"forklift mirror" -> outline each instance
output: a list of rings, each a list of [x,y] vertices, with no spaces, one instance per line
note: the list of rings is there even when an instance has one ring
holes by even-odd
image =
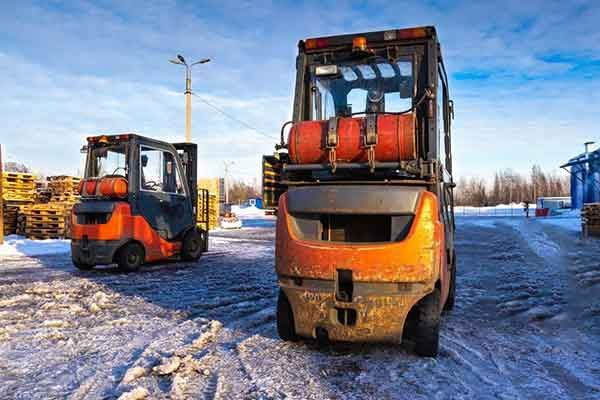
[[[142,155],[141,157],[141,161],[142,167],[146,167],[148,163],[148,156],[146,155]]]
[[[80,153],[84,154],[88,152],[88,147],[89,146],[85,145],[80,149]]]

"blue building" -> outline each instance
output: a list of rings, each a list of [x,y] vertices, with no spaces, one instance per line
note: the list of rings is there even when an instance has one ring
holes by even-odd
[[[600,202],[600,149],[593,151],[587,151],[587,146],[585,152],[571,159],[565,164],[560,167],[566,169],[571,173],[571,207],[574,209],[581,209],[584,203],[591,203]]]

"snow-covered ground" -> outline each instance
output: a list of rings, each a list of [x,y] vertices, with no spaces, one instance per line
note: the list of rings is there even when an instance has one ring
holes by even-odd
[[[548,220],[516,218],[457,218],[458,291],[456,308],[443,319],[441,353],[437,359],[419,358],[412,353],[410,344],[399,346],[367,345],[337,345],[322,349],[311,342],[283,343],[277,338],[274,315],[277,290],[274,272],[274,219],[257,216],[241,230],[211,232],[210,251],[197,263],[153,265],[136,274],[122,274],[111,268],[81,273],[71,265],[68,253],[38,255],[0,254],[0,398],[103,398],[110,399],[129,394],[129,399],[146,394],[148,398],[259,399],[526,399],[553,398],[600,399],[600,240],[581,240],[572,222],[552,223]]]
[[[0,245],[0,257],[23,256],[40,256],[50,254],[70,253],[70,240],[55,240],[51,239],[45,240],[35,240],[27,239],[21,236],[13,235],[9,235],[4,238],[4,243]]]

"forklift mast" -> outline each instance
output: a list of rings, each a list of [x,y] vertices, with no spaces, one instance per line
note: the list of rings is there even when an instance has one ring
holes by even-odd
[[[172,144],[179,154],[184,171],[187,185],[189,189],[193,212],[194,218],[196,221],[198,217],[198,212],[197,208],[198,200],[197,177],[197,145],[194,143],[174,143]]]

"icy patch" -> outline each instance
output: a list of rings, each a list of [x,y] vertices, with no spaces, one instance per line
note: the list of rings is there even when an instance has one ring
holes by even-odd
[[[70,240],[64,239],[57,239],[35,240],[27,239],[21,236],[15,235],[9,235],[4,238],[4,243],[0,247],[0,257],[28,256],[32,257],[37,256],[55,254],[61,254],[70,252]]]
[[[539,221],[543,224],[555,226],[571,232],[581,233],[581,219],[578,212],[575,214],[570,214],[562,216],[556,217],[540,218]]]
[[[543,229],[538,219],[506,219],[504,222],[508,224],[518,231],[523,239],[537,256],[547,259],[553,259],[561,254],[561,246],[552,240],[542,229]]]
[[[472,226],[476,226],[488,228],[495,228],[497,220],[493,218],[488,217],[476,218],[465,218],[461,216],[457,216],[455,220],[457,226],[462,226],[467,225]]]

